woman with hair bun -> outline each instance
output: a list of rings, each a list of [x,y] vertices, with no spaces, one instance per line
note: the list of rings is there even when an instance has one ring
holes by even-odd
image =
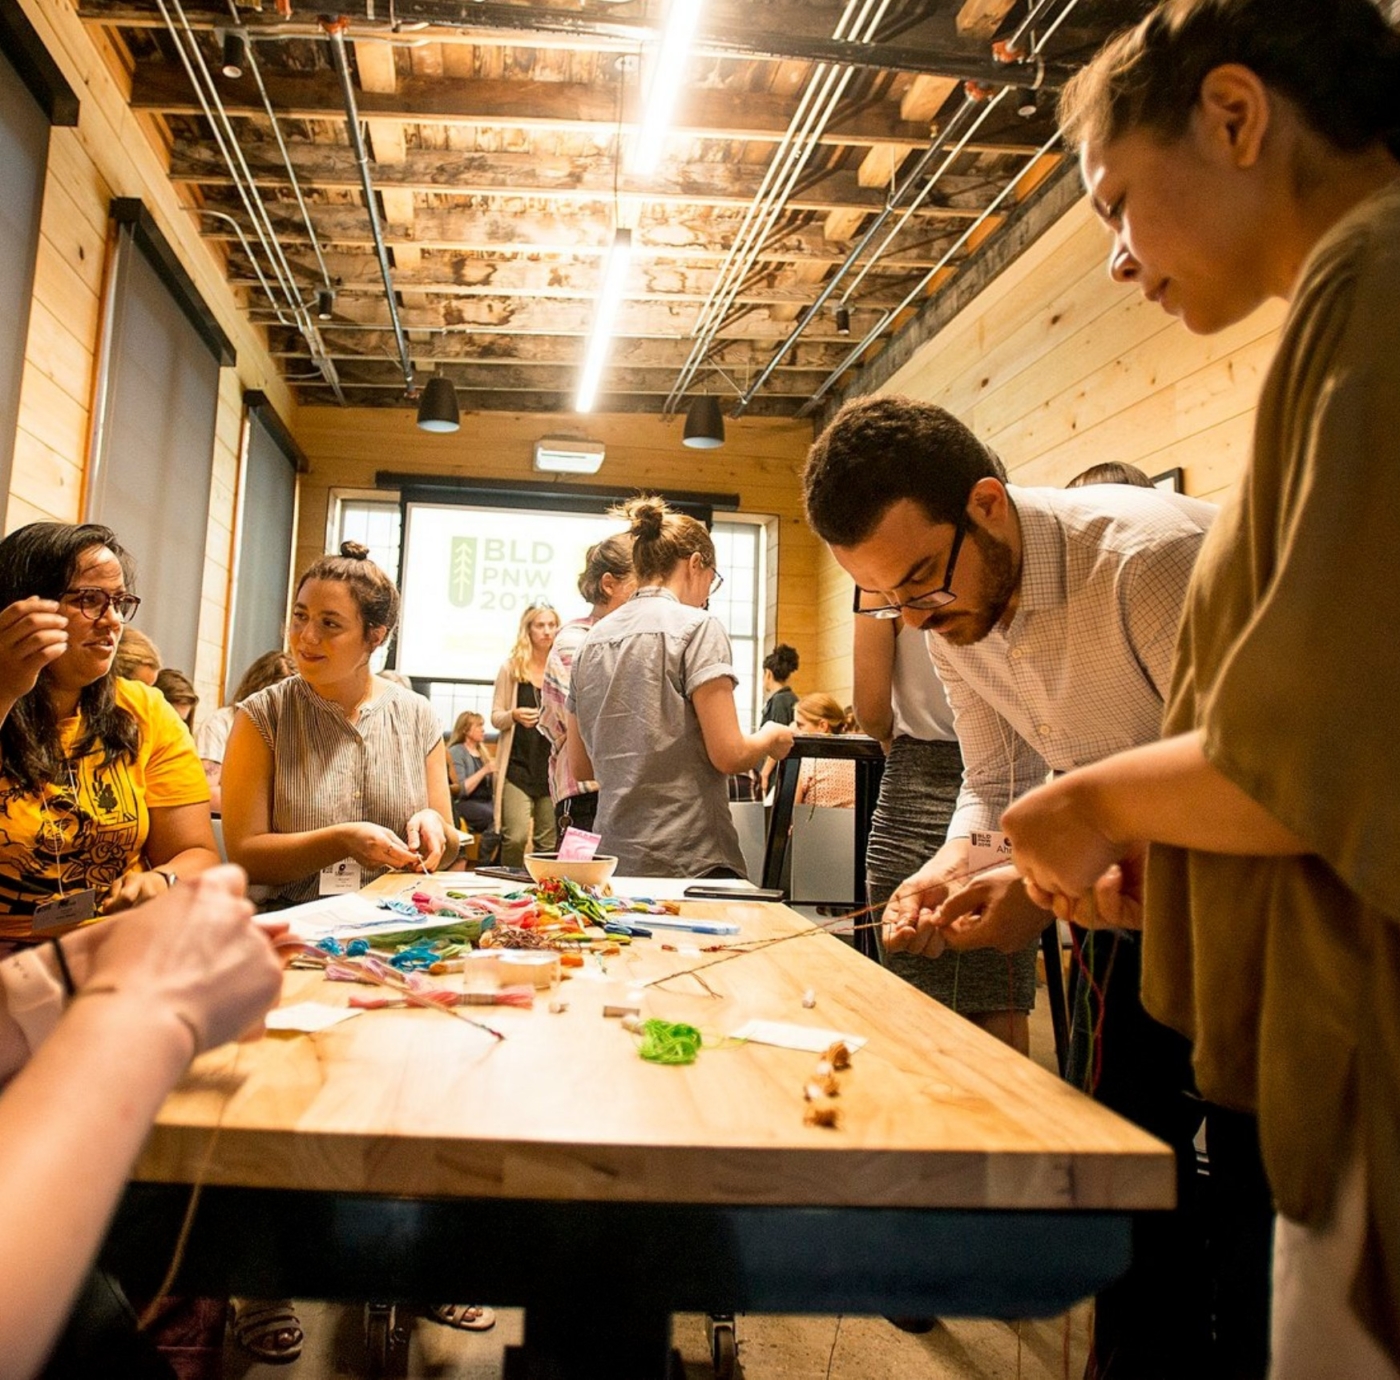
[[[454,860],[460,842],[453,826],[444,744],[436,717],[426,699],[371,674],[369,660],[392,634],[398,618],[399,592],[361,544],[343,542],[339,554],[322,556],[303,574],[297,586],[287,637],[297,673],[242,699],[229,737],[222,771],[225,841],[229,859],[244,866],[251,882],[270,888],[274,903],[293,904],[352,889],[391,869],[431,871]],[[235,1300],[233,1330],[241,1346],[264,1362],[288,1363],[300,1355],[304,1336],[290,1299]]]
[[[308,569],[298,584],[290,622],[289,644],[298,673],[248,697],[241,703],[230,737],[223,771],[225,839],[230,858],[245,867],[252,882],[271,887],[276,900],[296,904],[338,890],[353,889],[390,869],[432,870],[454,858],[459,844],[452,817],[442,732],[426,699],[372,675],[369,658],[391,635],[398,618],[398,590],[360,544],[345,542],[339,556],[323,556]]]
[[[578,584],[580,595],[592,606],[589,615],[562,625],[555,637],[546,666],[538,728],[550,743],[549,784],[560,834],[570,826],[592,831],[599,801],[595,782],[577,780],[570,771],[567,748],[567,697],[574,657],[591,627],[626,602],[637,587],[632,562],[632,537],[624,532],[604,539],[589,548]]]
[[[1032,896],[1064,917],[1142,928],[1142,1002],[1150,1014],[1191,1038],[1199,1092],[1210,1101],[1256,1115],[1276,1208],[1270,1380],[1394,1380],[1400,1373],[1400,792],[1396,792],[1393,711],[1400,698],[1400,53],[1400,37],[1371,0],[1174,0],[1113,41],[1063,92],[1060,114],[1095,209],[1110,231],[1109,271],[1199,334],[1221,332],[1273,297],[1290,305],[1258,402],[1249,465],[1202,546],[1185,603],[1161,741],[1096,762],[1022,797],[1002,818]]]
[[[794,802],[818,807],[855,808],[855,764],[853,760],[806,758],[801,762]],[[795,730],[801,734],[840,735],[855,729],[851,715],[831,695],[813,693],[800,697],[795,706]]]
[[[729,810],[727,776],[752,769],[766,756],[782,759],[792,747],[792,729],[771,723],[754,735],[741,732],[733,695],[737,682],[728,635],[704,608],[719,583],[714,545],[704,525],[652,496],[633,499],[612,514],[629,523],[638,588],[627,603],[592,628],[575,657],[568,699],[568,749],[575,778],[600,782],[596,826],[606,852],[618,855],[621,874],[648,876],[744,875],[744,860]]]

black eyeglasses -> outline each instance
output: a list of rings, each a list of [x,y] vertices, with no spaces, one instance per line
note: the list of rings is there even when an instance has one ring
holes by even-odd
[[[114,610],[119,621],[124,624],[128,623],[135,614],[142,601],[138,596],[127,593],[112,594],[104,590],[93,588],[66,590],[61,597],[94,623],[105,616],[109,608]]]
[[[721,589],[724,583],[724,576],[712,567],[712,579],[710,587],[709,594],[712,598]]]
[[[856,585],[853,594],[853,613],[876,619],[888,620],[900,617],[904,610],[931,611],[953,602],[957,596],[950,590],[967,524],[966,514],[962,513],[957,520],[942,583],[937,589],[904,602],[862,607],[861,598],[866,591]]]

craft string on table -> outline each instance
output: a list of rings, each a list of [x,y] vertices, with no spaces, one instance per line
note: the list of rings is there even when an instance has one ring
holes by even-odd
[[[442,1012],[486,1032],[498,1041],[506,1040],[504,1033],[485,1023],[466,1015],[455,1006],[421,993],[411,985],[407,976],[384,964],[369,965],[367,960],[333,956],[312,945],[291,937],[283,937],[274,942],[279,951],[292,954],[299,961],[330,971],[338,966],[355,974],[355,980],[390,990],[409,1004]]]

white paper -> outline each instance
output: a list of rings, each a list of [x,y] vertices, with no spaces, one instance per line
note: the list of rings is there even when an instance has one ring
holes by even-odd
[[[867,1044],[866,1037],[835,1031],[776,1021],[754,1019],[730,1033],[732,1038],[779,1047],[821,1054],[837,1041],[843,1042],[852,1053]]]
[[[359,894],[325,897],[277,912],[275,918],[288,924],[292,936],[313,945],[330,936],[342,942],[361,937],[370,937],[376,933],[436,929],[464,923],[460,917],[448,915],[410,917],[380,907],[377,902]]]
[[[269,1030],[294,1031],[306,1033],[314,1033],[363,1014],[362,1010],[311,1001],[307,1001],[280,1008],[269,1013],[264,1023]]]

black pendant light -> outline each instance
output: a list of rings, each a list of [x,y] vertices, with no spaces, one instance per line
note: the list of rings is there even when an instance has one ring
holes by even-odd
[[[723,444],[725,438],[724,421],[718,400],[715,396],[706,394],[695,398],[688,408],[683,433],[683,444],[688,447],[704,449],[717,448]]]
[[[430,379],[425,388],[417,411],[417,424],[420,429],[435,433],[445,433],[456,432],[460,425],[458,404],[453,384],[446,378],[439,375]]]

